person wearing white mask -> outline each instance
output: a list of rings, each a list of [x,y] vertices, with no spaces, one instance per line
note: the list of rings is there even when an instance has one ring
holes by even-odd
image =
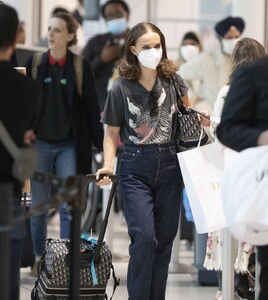
[[[198,55],[203,49],[203,47],[201,41],[199,37],[196,32],[191,31],[187,31],[184,35],[181,41],[178,51],[178,64],[180,65],[192,59]]]
[[[195,58],[203,49],[203,47],[201,41],[199,37],[196,32],[191,31],[187,31],[184,35],[179,46],[178,53],[178,59],[177,61],[179,66]],[[192,80],[190,80],[186,81],[187,84],[189,88],[188,93],[188,95],[194,107],[196,103],[198,103],[201,98],[200,93],[200,80],[196,79]]]
[[[203,46],[200,38],[196,32],[192,31],[187,31],[183,36],[178,49],[178,57],[177,62],[179,66],[193,59],[203,50]],[[180,234],[180,240],[186,240],[186,248],[191,249],[193,242],[194,236],[194,224],[192,220],[189,221],[189,215],[192,215],[191,211],[187,193],[184,186],[183,193],[183,205],[181,206],[182,212],[181,211]],[[188,91],[188,95],[193,107],[199,110],[198,104],[201,98],[201,87],[200,80],[196,79],[192,80],[187,80],[186,82],[189,88]],[[206,113],[206,108],[203,112]],[[204,107],[201,108],[204,109]]]
[[[199,103],[200,108],[206,108],[210,114],[211,113],[219,91],[220,89],[226,82],[230,73],[231,61],[231,55],[235,45],[241,36],[245,27],[245,23],[243,19],[239,17],[233,17],[229,16],[216,24],[214,28],[220,43],[220,47],[215,48],[204,51],[192,59],[180,66],[179,74],[187,81],[200,80],[202,93],[202,100],[206,102],[202,102]]]
[[[101,13],[106,22],[108,32],[103,34],[99,34],[88,40],[82,52],[83,57],[90,62],[94,72],[96,85],[98,94],[99,104],[102,112],[104,107],[107,91],[108,82],[113,73],[116,61],[122,56],[126,35],[129,29],[128,24],[129,16],[130,12],[129,7],[125,1],[119,0],[110,0],[101,5]]]
[[[231,56],[233,51],[236,44],[239,40],[242,32],[243,32],[245,24],[244,23],[243,19],[242,19],[238,17],[235,18],[229,17],[216,24],[215,29],[215,30],[218,35],[222,48],[223,53],[227,54],[227,55]]]
[[[119,134],[124,147],[118,173],[119,179],[119,191],[124,203],[125,216],[131,241],[129,249],[130,258],[128,268],[127,282],[128,296],[129,300],[165,299],[166,284],[168,275],[168,268],[171,256],[172,245],[178,229],[182,187],[183,183],[172,131],[173,118],[175,112],[176,95],[171,77],[180,90],[185,104],[188,100],[187,88],[182,78],[176,73],[177,67],[175,63],[167,57],[166,45],[163,33],[152,23],[143,22],[136,25],[129,31],[124,50],[124,55],[118,64],[119,78],[115,81],[108,94],[101,122],[107,125],[104,140],[104,158],[103,167],[96,172],[97,179],[100,174],[109,174],[114,172],[114,165]],[[98,184],[105,185],[110,183],[109,177],[105,176]]]

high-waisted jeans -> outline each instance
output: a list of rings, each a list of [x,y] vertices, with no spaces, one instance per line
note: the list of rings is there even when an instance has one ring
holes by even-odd
[[[124,203],[125,215],[128,226],[128,231],[131,241],[129,251],[130,257],[128,269],[127,282],[129,300],[165,300],[166,283],[168,275],[168,268],[171,256],[172,246],[178,228],[182,188],[182,179],[174,143],[167,144],[151,145],[126,145],[122,157],[119,170],[120,194]]]
[[[54,169],[57,175],[62,178],[66,178],[70,176],[74,176],[76,173],[76,155],[74,141],[58,143],[48,143],[43,141],[37,140],[35,146],[38,152],[38,161],[37,170],[41,172],[52,173],[53,169]],[[47,235],[47,212],[42,212],[39,214],[31,217],[31,232],[33,243],[33,250],[35,255],[41,256],[45,249],[45,243]],[[50,196],[50,186],[33,181],[31,182],[32,202],[32,206],[34,207],[47,202]],[[70,235],[70,224],[71,216],[67,204],[62,204],[59,209],[60,215],[60,238],[68,238]]]

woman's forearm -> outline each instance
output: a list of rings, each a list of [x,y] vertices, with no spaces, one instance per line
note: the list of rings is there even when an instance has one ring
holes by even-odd
[[[120,128],[118,127],[107,126],[105,130],[104,140],[103,147],[104,151],[104,155],[103,168],[106,168],[111,170],[111,172],[113,171],[115,158],[117,149],[117,145],[118,141]]]

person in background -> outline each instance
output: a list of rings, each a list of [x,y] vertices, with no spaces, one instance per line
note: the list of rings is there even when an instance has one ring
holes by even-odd
[[[17,36],[16,40],[16,44],[25,44],[26,36],[25,28],[25,24],[22,20],[19,24]]]
[[[197,56],[203,51],[203,46],[200,38],[196,32],[192,31],[189,31],[184,34],[179,46],[178,51],[178,60],[177,60],[179,67],[195,58]],[[183,203],[181,215],[181,221],[180,240],[186,240],[186,249],[192,249],[194,230],[194,226],[193,219],[190,206],[189,201],[185,187],[183,189]],[[197,78],[192,80],[187,80],[186,82],[189,88],[188,91],[188,95],[193,107],[205,113],[209,110],[204,104],[199,107],[198,103],[203,104],[202,98],[201,83]]]
[[[43,54],[41,62],[37,69],[37,79],[42,86],[42,97],[41,106],[33,132],[37,138],[34,144],[38,152],[38,159],[37,171],[51,173],[54,167],[56,175],[63,178],[80,174],[87,174],[91,172],[91,153],[93,144],[100,152],[102,149],[103,127],[100,121],[100,113],[92,69],[87,61],[69,51],[69,47],[77,42],[76,33],[78,25],[74,18],[69,14],[60,12],[53,15],[48,23],[48,44],[49,50]],[[33,250],[36,257],[36,261],[31,273],[36,276],[38,264],[45,249],[45,242],[47,234],[47,213],[44,212],[31,217],[31,229],[33,244]],[[47,201],[50,195],[49,186],[33,181],[31,186],[32,190],[32,208]],[[60,238],[70,238],[70,212],[67,204],[61,204],[60,209]],[[78,87],[76,70],[74,66],[74,60],[82,59],[82,75],[81,86]],[[30,57],[26,64],[28,76],[33,76],[32,68],[33,57]]]
[[[165,37],[158,27],[151,23],[143,22],[136,25],[129,31],[124,50],[124,57],[118,62],[119,79],[116,80],[108,94],[102,118],[102,122],[107,125],[104,141],[104,158],[103,167],[97,171],[96,175],[113,173],[118,138],[120,133],[124,148],[119,168],[119,191],[124,203],[125,216],[131,241],[129,249],[130,258],[128,267],[127,286],[130,300],[165,299],[166,285],[173,241],[176,235],[178,227],[181,201],[182,183],[182,178],[172,131],[173,118],[175,111],[176,95],[171,77],[182,93],[183,101],[188,102],[187,88],[182,78],[176,73],[177,69],[176,64],[167,57]],[[102,185],[110,183],[110,178],[106,176],[98,182]]]
[[[216,133],[217,137],[222,144],[237,151],[241,151],[251,147],[255,147],[263,145],[268,145],[268,100],[267,96],[268,92],[268,87],[267,83],[268,77],[268,57],[266,56],[254,62],[240,67],[233,75],[230,88],[225,99],[220,123],[216,129]],[[259,300],[264,300],[268,299],[268,245],[257,246],[257,257],[260,264],[260,275],[259,279],[260,285],[260,289]]]
[[[194,58],[203,51],[203,46],[199,36],[195,32],[191,31],[187,31],[184,35],[179,46],[178,51],[178,65],[180,66],[185,63],[193,59]],[[194,106],[200,99],[200,81],[195,79],[193,80],[186,81],[187,85],[189,86],[188,95],[193,105]]]
[[[16,47],[19,43],[20,44],[24,44],[26,39],[25,24],[22,20],[19,24],[17,33],[16,42]],[[18,67],[18,59],[16,51],[16,48],[15,46],[14,51],[11,57],[11,60],[10,60],[13,66],[14,67]]]
[[[22,147],[31,142],[27,135],[27,131],[33,124],[36,114],[41,90],[39,85],[31,79],[18,73],[9,62],[15,46],[17,31],[19,23],[17,12],[9,6],[2,3],[0,6],[0,92],[1,96],[0,107],[0,119],[15,143],[18,147]],[[20,284],[20,264],[23,242],[26,232],[24,226],[24,222],[18,222],[15,220],[22,216],[21,203],[22,188],[23,184],[17,180],[12,172],[13,159],[0,141],[0,183],[8,183],[12,184],[13,216],[13,224],[11,233],[10,248],[10,266],[9,270],[2,270],[9,281],[9,294],[7,299],[12,300],[19,300]],[[6,199],[0,199],[0,201],[6,201]]]
[[[187,31],[184,35],[181,41],[178,51],[178,62],[179,66],[197,56],[203,49],[202,43],[198,34],[192,31]]]
[[[219,91],[222,86],[226,83],[230,73],[231,57],[232,52],[236,43],[240,39],[245,27],[245,23],[243,19],[239,17],[233,17],[229,16],[216,24],[214,28],[220,43],[220,47],[204,51],[194,58],[180,66],[179,74],[187,81],[199,80],[201,84],[201,88],[204,95],[203,101],[206,101],[206,106],[208,109],[208,113],[211,113]]]
[[[41,38],[36,45],[37,46],[41,47],[48,48],[48,40],[46,35],[45,37]],[[55,14],[61,12],[68,13],[68,10],[63,7],[58,6],[54,8],[51,13],[51,17]]]
[[[77,6],[73,12],[71,13],[72,15],[81,27],[83,24],[83,20],[85,15],[85,11],[84,4],[83,5],[84,0],[78,0]]]
[[[126,35],[128,31],[128,23],[130,11],[126,2],[121,0],[108,0],[101,8],[101,13],[106,22],[108,32],[106,33],[97,35],[89,40],[83,50],[82,55],[87,61],[91,63],[94,73],[101,111],[103,111],[104,106],[107,95],[107,91],[109,79],[112,77],[116,61],[122,56]]]
[[[214,106],[213,115],[220,118],[222,114],[222,110],[224,106],[226,96],[233,80],[235,71],[239,69],[243,65],[247,64],[267,55],[265,48],[257,41],[251,38],[243,38],[237,42],[231,57],[231,72],[227,84],[222,87],[218,94],[218,96]],[[219,284],[216,299],[221,300],[222,298],[222,274],[223,240],[223,231],[216,231],[214,232],[208,233],[207,247],[204,267],[210,270],[214,270],[218,271],[218,280]],[[236,258],[234,268],[237,274],[247,274],[249,259],[253,251],[253,246],[245,242],[238,242],[236,246]],[[242,297],[247,299],[247,295],[242,295],[240,287],[236,286],[237,294]],[[212,134],[214,134],[218,124],[211,123]],[[239,299],[236,294],[234,299]],[[240,103],[241,99],[235,99]],[[240,104],[236,103],[235,106]],[[215,142],[218,142],[217,138]],[[244,287],[245,292],[247,292]]]
[[[71,51],[79,55],[81,54],[83,49],[85,45],[84,29],[83,25],[83,21],[85,17],[86,13],[86,11],[84,5],[84,0],[78,0],[77,3],[77,5],[75,9],[71,14],[75,19],[78,23],[77,36],[77,41],[78,39],[77,45],[73,46],[71,49]]]

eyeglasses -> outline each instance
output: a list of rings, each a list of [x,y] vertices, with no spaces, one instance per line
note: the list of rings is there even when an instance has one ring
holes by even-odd
[[[150,91],[149,94],[149,107],[150,115],[151,117],[159,115],[158,114],[158,93],[154,91]]]

